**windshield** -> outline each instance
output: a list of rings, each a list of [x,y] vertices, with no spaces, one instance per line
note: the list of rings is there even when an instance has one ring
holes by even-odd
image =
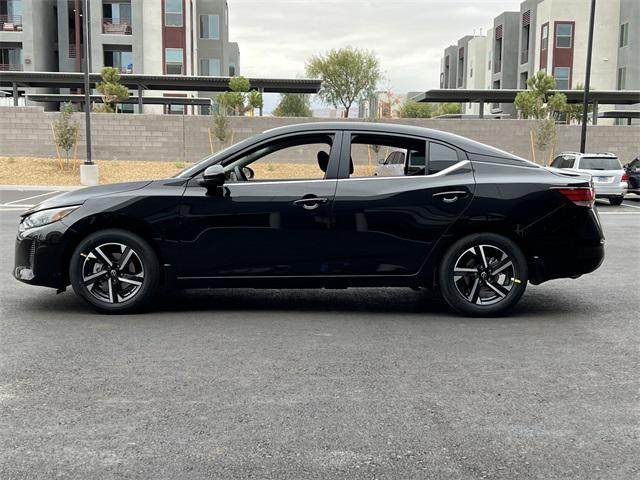
[[[578,168],[582,169],[593,170],[621,170],[622,168],[619,161],[617,157],[581,157]]]

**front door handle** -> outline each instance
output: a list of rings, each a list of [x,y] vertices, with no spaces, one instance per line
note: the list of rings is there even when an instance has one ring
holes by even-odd
[[[321,197],[311,196],[309,197],[305,197],[294,201],[292,205],[301,206],[307,210],[312,210],[317,208],[321,204],[325,204],[329,202],[329,198]]]
[[[459,198],[467,196],[468,192],[460,190],[456,190],[454,191],[449,191],[439,192],[432,195],[433,197],[441,200],[445,203],[450,204],[456,202]]]

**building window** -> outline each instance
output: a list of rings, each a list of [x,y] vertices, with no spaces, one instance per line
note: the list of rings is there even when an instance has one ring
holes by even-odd
[[[555,44],[556,48],[572,48],[572,35],[573,25],[568,23],[556,23],[556,33]]]
[[[626,87],[626,67],[627,66],[618,68],[617,83],[617,89],[620,90],[624,90]]]
[[[200,59],[200,74],[208,76],[220,76],[220,60],[215,58],[210,59]]]
[[[619,46],[620,48],[624,47],[628,45],[629,24],[628,22],[623,24],[620,27],[620,33]]]
[[[165,26],[176,27],[183,27],[183,7],[182,0],[164,0],[165,14]]]
[[[0,31],[22,31],[22,0],[2,0],[0,3]]]
[[[559,90],[570,90],[570,67],[555,67],[554,72],[555,88]]]
[[[22,70],[22,48],[20,43],[14,44],[11,43],[7,44],[0,44],[0,71],[18,71]]]
[[[183,75],[183,49],[179,48],[165,48],[165,73],[171,75]]]
[[[236,75],[236,68],[235,64],[231,63],[229,64],[228,75],[232,77]]]
[[[200,15],[200,38],[203,39],[219,40],[219,15]]]
[[[545,23],[542,27],[541,44],[541,50],[546,50],[548,49],[548,45],[549,25]]]
[[[108,34],[117,34],[132,35],[131,6],[130,2],[121,1],[117,2],[112,0],[108,2],[103,2],[103,33]]]
[[[131,46],[124,47],[113,45],[109,46],[105,45],[104,50],[104,66],[114,67],[121,73],[133,73],[133,56]]]

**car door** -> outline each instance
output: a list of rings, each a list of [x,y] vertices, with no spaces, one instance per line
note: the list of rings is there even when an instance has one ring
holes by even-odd
[[[421,138],[412,138],[375,133],[346,132],[341,157],[340,173],[334,205],[334,216],[336,220],[338,260],[334,267],[336,273],[344,275],[413,275],[419,271],[435,243],[462,213],[471,201],[475,187],[471,165],[463,152],[453,146]],[[404,175],[392,177],[370,177],[362,163],[362,145],[368,141],[380,145],[407,149],[407,164]]]
[[[181,279],[208,277],[287,277],[323,275],[328,272],[327,262],[335,256],[335,232],[332,227],[331,212],[335,194],[341,137],[341,132],[328,131],[309,134],[296,134],[280,136],[250,147],[221,162],[230,179],[222,187],[212,192],[198,183],[198,176],[190,181],[183,198],[181,209],[182,232],[181,245],[183,261],[178,274]],[[254,168],[255,177],[250,179],[235,178],[238,166]],[[317,159],[322,149],[329,161],[324,163],[324,171],[320,170]],[[273,162],[272,155],[279,155],[283,162]],[[321,145],[316,153],[309,145]],[[288,155],[297,158],[284,158]]]

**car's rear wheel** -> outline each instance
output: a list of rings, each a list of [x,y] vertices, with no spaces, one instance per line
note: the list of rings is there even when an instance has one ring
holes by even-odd
[[[610,197],[609,200],[610,204],[616,206],[618,206],[622,204],[624,199],[623,195],[619,197]]]
[[[107,313],[128,313],[141,310],[148,307],[158,287],[160,274],[159,264],[155,253],[148,243],[139,236],[125,230],[109,229],[93,233],[81,241],[72,255],[70,263],[70,280],[76,294],[100,312]]]
[[[528,280],[526,259],[517,245],[509,239],[500,235],[488,233],[470,235],[459,240],[448,249],[442,260],[439,271],[439,283],[442,294],[447,303],[458,312],[472,316],[492,316],[502,314],[516,304],[525,291]]]

